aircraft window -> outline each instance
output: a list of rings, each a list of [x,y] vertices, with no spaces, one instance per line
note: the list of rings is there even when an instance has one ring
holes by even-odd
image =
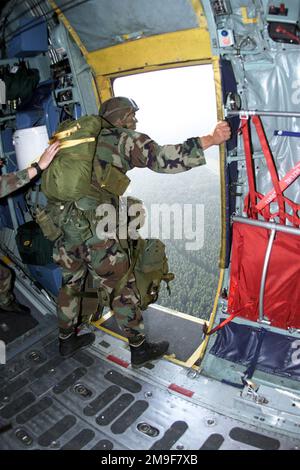
[[[170,271],[175,272],[176,278],[171,284],[171,297],[163,283],[157,304],[201,318],[209,318],[215,297],[219,272],[218,265],[220,245],[220,192],[219,169],[219,148],[213,147],[205,152],[207,164],[187,172],[169,175],[156,173],[148,169],[134,169],[127,174],[131,179],[131,184],[126,194],[142,199],[147,209],[147,221],[141,232],[143,237],[160,238],[166,245]],[[216,102],[213,70],[210,64],[138,74],[119,78],[113,84],[115,96],[126,96],[132,98],[140,108],[136,115],[138,120],[137,131],[144,132],[161,145],[180,143],[189,137],[209,134],[217,122]]]

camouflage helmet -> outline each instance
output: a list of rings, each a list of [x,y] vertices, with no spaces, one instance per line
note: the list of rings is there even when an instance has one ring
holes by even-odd
[[[100,111],[100,116],[110,119],[111,115],[117,113],[120,115],[126,114],[131,111],[135,112],[139,109],[134,100],[130,99],[126,97],[114,97],[105,101],[102,105]]]

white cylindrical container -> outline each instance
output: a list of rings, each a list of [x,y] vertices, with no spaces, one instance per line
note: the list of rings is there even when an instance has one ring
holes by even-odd
[[[16,130],[13,136],[13,141],[15,148],[17,162],[19,171],[29,167],[33,162],[39,158],[47,147],[49,139],[46,126],[39,126],[37,127],[28,128],[24,129]]]

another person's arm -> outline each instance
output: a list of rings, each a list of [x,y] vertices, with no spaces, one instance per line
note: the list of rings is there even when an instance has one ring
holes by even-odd
[[[33,167],[28,168],[17,172],[7,174],[0,176],[0,197],[4,197],[27,184],[32,179],[37,176],[38,171],[39,170]],[[59,149],[59,142],[55,142],[55,143],[49,146],[44,152],[37,163],[42,171],[48,167],[57,153]]]

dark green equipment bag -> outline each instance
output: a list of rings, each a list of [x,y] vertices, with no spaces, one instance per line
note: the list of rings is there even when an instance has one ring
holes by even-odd
[[[141,248],[138,253],[138,257],[134,269],[134,273],[136,281],[136,285],[140,295],[141,303],[141,309],[144,310],[148,307],[148,305],[157,301],[160,289],[161,282],[165,281],[170,294],[169,282],[173,280],[175,276],[173,273],[169,272],[168,260],[165,251],[165,246],[163,242],[158,239],[147,239],[145,240],[141,240]]]
[[[38,224],[34,221],[30,221],[18,227],[16,238],[16,242],[22,261],[26,264],[43,266],[53,262],[53,243],[45,238]]]
[[[145,310],[149,304],[156,302],[159,294],[161,282],[165,280],[170,294],[169,284],[175,277],[173,273],[169,272],[168,260],[165,251],[165,244],[158,239],[138,239],[136,246],[132,249],[131,247],[131,265],[129,270],[117,285],[112,294],[115,298],[119,294],[126,284],[131,274],[134,273],[136,284],[140,297],[140,305],[142,310]]]
[[[75,121],[69,120],[62,123],[51,140],[51,142],[58,140],[61,142],[61,147],[57,155],[49,167],[42,173],[42,183],[41,187],[42,191],[50,201],[76,201],[84,197],[99,197],[100,190],[91,185],[93,162],[96,148],[97,138],[100,132],[102,124],[102,119],[98,116],[92,115],[90,116],[84,116]]]
[[[13,73],[6,71],[2,78],[5,83],[6,87],[6,99],[10,101],[16,100],[19,108],[26,105],[30,100],[39,82],[40,77],[38,69],[31,69],[26,66],[25,62],[21,62],[18,67],[17,73]]]

